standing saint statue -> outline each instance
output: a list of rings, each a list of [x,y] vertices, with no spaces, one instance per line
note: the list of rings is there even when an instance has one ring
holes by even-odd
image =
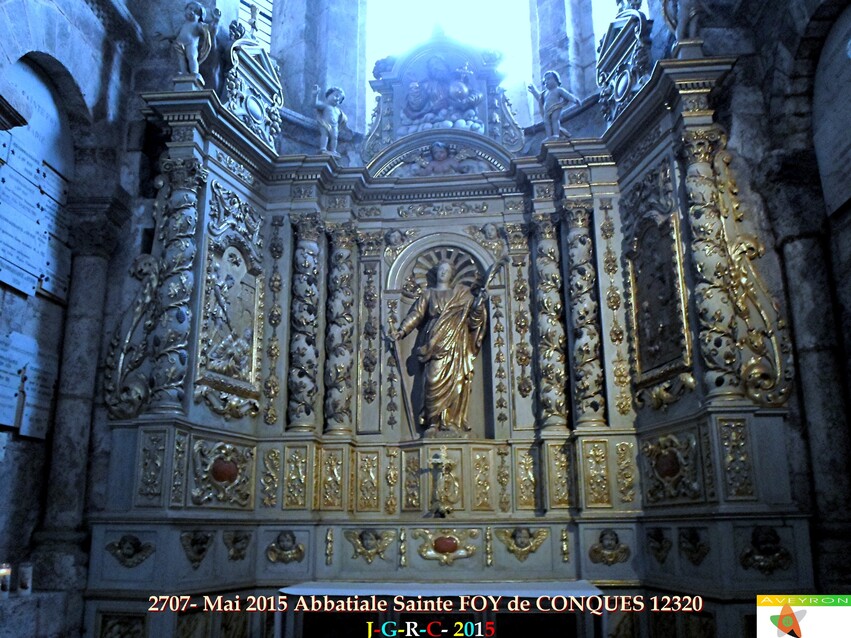
[[[467,412],[474,372],[474,361],[480,352],[486,328],[487,309],[484,302],[488,294],[484,286],[475,295],[470,287],[461,283],[453,285],[455,274],[454,265],[448,261],[441,261],[435,268],[435,285],[426,289],[417,299],[395,333],[389,335],[398,342],[424,321],[424,344],[417,350],[418,360],[424,364],[424,396],[421,423],[426,428],[435,427],[439,430],[468,431]]]

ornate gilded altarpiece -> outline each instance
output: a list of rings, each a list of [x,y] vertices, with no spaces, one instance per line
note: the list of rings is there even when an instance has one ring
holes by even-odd
[[[104,393],[112,429],[111,506],[92,526],[93,552],[89,576],[91,614],[144,608],[138,591],[268,592],[300,582],[461,582],[585,580],[598,585],[667,590],[670,580],[709,593],[706,613],[728,636],[738,634],[711,597],[750,599],[752,590],[809,583],[806,522],[795,510],[784,464],[761,465],[758,458],[783,458],[783,405],[790,383],[782,305],[760,275],[774,263],[733,187],[730,152],[705,100],[730,61],[669,61],[635,83],[602,139],[547,142],[531,156],[517,156],[523,137],[506,113],[491,55],[437,40],[404,59],[384,59],[375,66],[379,105],[365,148],[366,166],[342,169],[331,156],[278,155],[268,143],[274,121],[260,132],[211,92],[145,94],[148,116],[173,130],[154,205],[155,249],[137,259],[126,282],[130,309],[120,317],[105,360]],[[188,616],[153,614],[144,629],[149,635],[238,630]],[[619,24],[643,23],[631,8]],[[273,67],[260,64],[252,72],[274,74]]]

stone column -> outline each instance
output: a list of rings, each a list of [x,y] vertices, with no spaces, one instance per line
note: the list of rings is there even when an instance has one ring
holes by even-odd
[[[566,340],[563,321],[562,281],[557,234],[557,220],[550,214],[540,213],[532,216],[536,240],[534,255],[536,282],[535,290],[536,294],[537,356],[540,379],[538,393],[540,428],[566,427],[568,410],[565,397],[566,375],[565,344]]]
[[[326,431],[330,434],[346,435],[352,432],[352,406],[353,382],[354,342],[355,324],[353,314],[355,298],[353,286],[354,282],[353,252],[354,248],[354,228],[350,223],[329,226],[330,246],[327,310],[325,383],[325,409]]]
[[[568,227],[569,299],[571,326],[573,336],[574,406],[577,426],[590,425],[606,425],[605,404],[600,342],[601,327],[598,301],[596,296],[597,282],[593,241],[590,228],[593,211],[593,201],[570,202],[565,217]]]
[[[198,212],[198,190],[207,182],[207,172],[198,158],[167,158],[161,161],[161,173],[156,183],[159,189],[155,204],[156,236],[160,266],[158,286],[152,316],[155,326],[152,336],[151,411],[158,412],[183,413],[192,310],[191,306],[194,283],[194,264],[197,248],[195,235]]]
[[[289,392],[287,429],[299,431],[314,431],[317,423],[315,406],[318,387],[317,377],[319,352],[317,346],[318,328],[317,323],[319,308],[319,239],[322,228],[318,216],[314,214],[307,214],[294,219],[295,237],[294,264],[292,286],[290,353],[290,365],[288,375],[288,386]]]
[[[36,574],[35,586],[40,589],[81,590],[85,587],[87,554],[83,547],[86,536],[83,526],[90,433],[100,345],[102,341],[102,327],[109,259],[116,245],[117,231],[130,216],[123,202],[127,194],[121,191],[124,197],[74,198],[68,204],[69,218],[73,220],[72,239],[73,259],[54,427],[46,508],[43,529],[36,534],[37,548],[35,552]]]

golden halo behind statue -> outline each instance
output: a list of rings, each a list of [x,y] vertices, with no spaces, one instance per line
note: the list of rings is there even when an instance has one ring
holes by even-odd
[[[424,289],[435,286],[436,265],[445,261],[452,265],[455,273],[450,288],[462,283],[474,290],[482,285],[483,279],[481,270],[472,256],[465,251],[457,248],[440,247],[424,252],[418,256],[412,267],[402,294],[409,299],[415,299]]]

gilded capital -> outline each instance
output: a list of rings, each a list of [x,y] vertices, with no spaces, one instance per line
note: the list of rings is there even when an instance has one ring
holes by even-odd
[[[160,161],[160,171],[166,175],[173,189],[182,189],[193,190],[207,182],[208,172],[199,159],[194,157],[186,158],[165,158]]]
[[[710,163],[713,154],[718,147],[723,148],[726,146],[726,138],[722,131],[716,127],[708,128],[688,129],[683,132],[683,140],[687,163],[691,164],[702,163]]]
[[[565,211],[564,215],[570,229],[588,229],[590,226],[591,217],[593,209],[593,205],[591,201],[583,201],[567,201],[564,203]]]
[[[323,230],[323,226],[318,215],[314,213],[302,215],[293,218],[297,239],[298,241],[302,241],[318,243],[320,234]]]
[[[556,225],[557,219],[551,215],[542,213],[540,214],[533,215],[533,225],[538,239],[555,239],[556,235]]]
[[[376,258],[379,256],[384,244],[384,235],[382,231],[375,231],[371,232],[357,232],[357,241],[360,248],[361,256],[368,258]]]
[[[529,229],[528,225],[524,223],[506,223],[505,226],[506,235],[508,242],[510,252],[525,252],[529,249],[527,240]]]
[[[332,246],[336,249],[349,249],[353,248],[355,240],[355,233],[353,224],[349,223],[344,223],[340,224],[328,224],[326,228],[331,240]]]

